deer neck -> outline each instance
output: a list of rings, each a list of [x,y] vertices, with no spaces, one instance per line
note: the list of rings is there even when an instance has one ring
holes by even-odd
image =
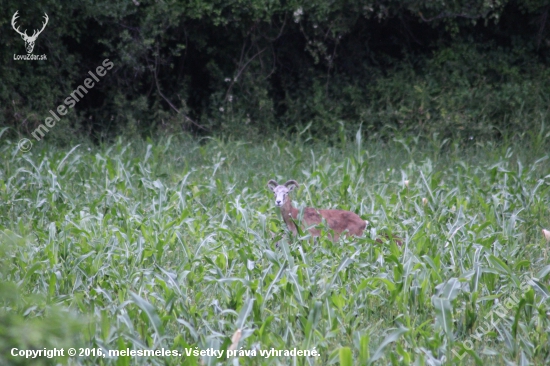
[[[292,206],[292,203],[290,198],[289,197],[286,201],[280,208],[281,213],[284,221],[289,229],[296,235],[297,231],[295,224],[293,220],[298,218],[298,210]]]

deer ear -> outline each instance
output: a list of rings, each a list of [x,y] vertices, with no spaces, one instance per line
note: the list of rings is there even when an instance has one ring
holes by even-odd
[[[300,185],[294,180],[289,180],[283,185],[286,187],[291,191],[298,187]]]
[[[270,190],[274,191],[274,190],[278,185],[278,183],[274,180],[272,179],[268,181],[267,185]]]

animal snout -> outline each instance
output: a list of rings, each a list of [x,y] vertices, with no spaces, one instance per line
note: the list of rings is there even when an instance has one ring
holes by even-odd
[[[282,205],[282,201],[280,200],[276,200],[275,202],[277,206],[281,206]]]

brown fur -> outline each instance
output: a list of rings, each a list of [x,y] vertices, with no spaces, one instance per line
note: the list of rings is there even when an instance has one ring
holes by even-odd
[[[323,222],[324,219],[329,228],[334,232],[334,236],[333,240],[337,240],[343,232],[347,236],[352,235],[357,236],[361,236],[366,228],[367,222],[353,212],[341,210],[326,210],[307,207],[303,210],[302,219],[304,228],[307,228],[312,236],[316,237],[320,235],[320,230],[315,227]],[[269,180],[268,187],[276,194],[276,203],[280,208],[283,219],[290,231],[296,235],[297,233],[296,223],[299,219],[299,210],[292,206],[292,202],[288,194],[299,185],[295,180],[289,180],[282,186],[273,180]],[[393,239],[400,247],[402,244],[402,239],[393,236],[383,235],[387,239]],[[381,239],[377,237],[376,242],[383,243]]]
[[[361,236],[366,228],[366,221],[353,212],[341,210],[332,210],[316,209],[308,207],[303,210],[303,218],[304,226],[309,229],[312,236],[315,237],[320,235],[320,230],[314,227],[321,223],[324,218],[329,228],[334,231],[335,242],[344,231],[348,237],[350,235]],[[297,231],[294,221],[299,219],[299,210],[292,206],[291,197],[287,197],[280,209],[284,220],[288,228],[296,235]]]

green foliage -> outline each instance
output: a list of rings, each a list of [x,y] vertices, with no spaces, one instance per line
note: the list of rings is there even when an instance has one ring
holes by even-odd
[[[55,294],[51,286],[55,286],[61,275],[61,271],[54,271],[48,266],[35,258],[36,250],[30,243],[36,239],[23,237],[3,227],[0,236],[0,275],[2,279],[0,283],[0,364],[5,365],[26,365],[30,363],[30,358],[20,357],[12,357],[12,351],[17,355],[19,351],[32,350],[49,350],[82,346],[81,332],[85,329],[85,314],[76,315],[76,311],[58,305],[54,298]],[[63,357],[53,358],[51,354],[43,357],[36,357],[32,359],[32,365],[56,365],[56,360],[67,362],[68,358],[66,351]],[[50,286],[49,292],[44,290]]]
[[[174,133],[182,130],[201,135],[217,134],[252,137],[280,130],[301,130],[311,123],[310,133],[321,138],[340,134],[341,124],[350,135],[361,125],[374,131],[390,133],[396,129],[436,131],[447,134],[457,131],[466,136],[474,132],[494,134],[494,130],[517,129],[521,123],[547,113],[549,31],[547,1],[531,0],[527,2],[481,0],[469,1],[358,1],[224,1],[213,0],[160,2],[147,0],[110,3],[89,1],[64,4],[49,0],[41,2],[6,0],[0,20],[0,29],[5,36],[0,41],[0,125],[12,127],[9,134],[27,138],[71,92],[107,57],[113,61],[114,67],[46,136],[67,144],[84,134],[98,141],[106,141],[117,134],[150,136],[157,132]],[[50,15],[50,22],[36,43],[35,54],[47,54],[47,61],[22,62],[14,60],[12,55],[24,53],[22,40],[11,28],[11,15],[20,9],[20,24],[29,29],[40,23],[44,11]]]
[[[186,349],[192,349],[239,350],[316,350],[320,357],[296,357],[296,364],[503,364],[507,362],[543,364],[549,363],[548,244],[540,230],[550,226],[549,134],[543,125],[538,133],[510,142],[473,141],[467,146],[439,137],[404,137],[383,142],[358,130],[352,142],[344,134],[339,146],[281,139],[255,144],[214,139],[118,142],[100,147],[77,146],[65,150],[43,142],[24,154],[9,139],[0,148],[0,253],[2,284],[0,309],[2,357],[10,354],[6,347],[89,347],[102,350],[165,349],[183,353],[181,357],[79,357],[72,361],[87,365],[137,364],[217,364],[216,358],[184,355]],[[325,234],[316,241],[288,236],[265,183],[272,178],[280,181],[294,177],[301,185],[292,193],[296,207],[342,208],[354,211],[371,223],[363,238],[343,238],[335,244]],[[236,357],[223,363],[274,365],[295,363],[293,357]],[[404,238],[402,248],[391,241],[375,242],[385,232]],[[23,364],[23,359],[7,359],[1,363]],[[76,316],[87,325],[71,325]]]

